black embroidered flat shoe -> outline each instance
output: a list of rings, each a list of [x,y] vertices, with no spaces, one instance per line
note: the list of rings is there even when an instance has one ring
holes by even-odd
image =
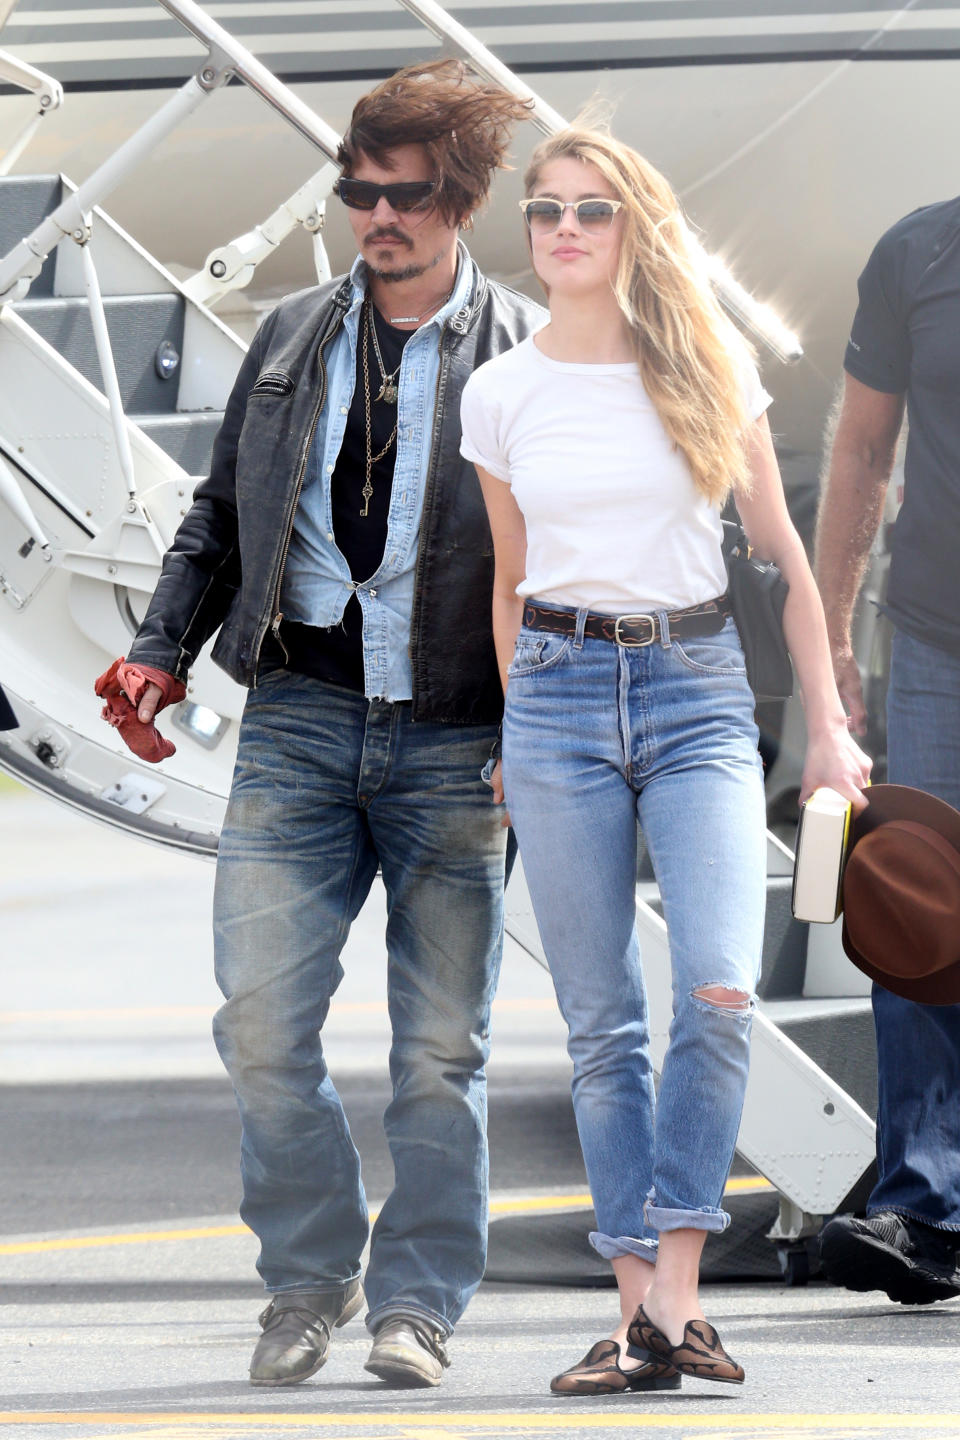
[[[620,1366],[621,1348],[614,1340],[603,1340],[595,1343],[581,1361],[552,1379],[549,1388],[554,1394],[592,1396],[635,1391],[671,1390],[680,1388],[680,1375],[674,1367],[661,1361],[650,1354],[626,1347],[626,1356],[638,1360],[638,1364],[625,1369]]]
[[[677,1346],[672,1345],[667,1337],[649,1318],[641,1305],[627,1331],[628,1345],[650,1352],[651,1356],[672,1366],[680,1373],[696,1378],[736,1384],[743,1383],[745,1376],[743,1368],[727,1354],[714,1327],[704,1320],[697,1319],[687,1322],[684,1329],[684,1338]]]

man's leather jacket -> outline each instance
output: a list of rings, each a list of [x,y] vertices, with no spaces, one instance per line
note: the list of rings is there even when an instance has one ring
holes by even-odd
[[[241,367],[214,447],[210,477],[202,482],[166,556],[154,596],[127,657],[131,662],[153,666],[183,679],[204,642],[220,626],[212,657],[240,684],[254,686],[265,658],[276,664],[279,652],[271,629],[278,621],[280,587],[297,504],[326,389],[324,352],[341,325],[352,294],[349,279],[339,279],[287,298],[263,323]],[[472,299],[448,321],[442,333],[435,419],[420,530],[411,631],[414,720],[495,724],[502,714],[502,697],[491,631],[493,548],[482,496],[473,466],[460,456],[460,395],[471,370],[541,328],[545,312],[531,300],[483,277],[475,266]]]

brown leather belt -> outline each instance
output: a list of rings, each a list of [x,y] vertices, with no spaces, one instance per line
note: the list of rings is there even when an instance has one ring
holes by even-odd
[[[644,647],[661,638],[657,614],[628,614],[617,616],[588,612],[583,634],[587,637],[606,640],[628,648]],[[667,613],[670,635],[678,640],[719,633],[731,612],[729,597],[725,594],[714,600],[682,610]],[[577,628],[577,611],[559,610],[527,602],[523,607],[523,624],[526,628],[574,636]]]

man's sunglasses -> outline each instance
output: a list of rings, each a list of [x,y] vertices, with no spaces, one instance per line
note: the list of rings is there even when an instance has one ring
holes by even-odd
[[[390,208],[399,213],[406,213],[428,208],[436,188],[436,181],[400,182],[383,185],[341,176],[337,182],[335,189],[341,201],[350,208],[365,211],[373,211],[381,198],[385,198]]]
[[[542,234],[552,233],[559,228],[565,211],[570,208],[574,211],[578,225],[583,232],[596,233],[609,229],[616,214],[624,206],[622,201],[604,198],[585,198],[573,203],[543,197],[527,198],[519,202],[525,220],[530,231]]]

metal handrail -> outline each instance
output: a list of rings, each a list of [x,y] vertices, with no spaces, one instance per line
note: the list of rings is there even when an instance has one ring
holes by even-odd
[[[306,105],[261,62],[226,30],[210,18],[195,0],[157,0],[160,4],[211,51],[226,59],[231,70],[302,135],[321,150],[331,160],[335,160],[340,136]]]
[[[398,0],[399,4],[441,40],[448,52],[452,52],[479,75],[522,99],[532,102],[530,120],[542,133],[549,135],[566,127],[568,121],[544,101],[465,27],[457,21],[435,0]]]
[[[38,111],[27,122],[0,160],[0,176],[7,175],[26,148],[44,118],[63,103],[63,91],[61,85],[52,77],[5,51],[0,50],[0,82],[11,84],[34,94],[38,102]]]
[[[72,195],[0,261],[0,304],[24,297],[50,251],[68,236],[83,244],[86,232],[85,218],[152,150],[216,89],[235,74],[330,160],[334,161],[340,137],[237,40],[213,20],[192,0],[157,0],[160,4],[207,47],[208,55],[198,71],[163,107],[108,158]]]
[[[340,167],[328,161],[323,167],[266,218],[251,230],[209,253],[201,269],[183,283],[182,288],[189,298],[210,306],[231,291],[247,286],[254,276],[257,266],[300,226],[312,236],[316,276],[321,283],[330,278],[330,268],[322,238],[325,216],[325,203],[340,172]]]

